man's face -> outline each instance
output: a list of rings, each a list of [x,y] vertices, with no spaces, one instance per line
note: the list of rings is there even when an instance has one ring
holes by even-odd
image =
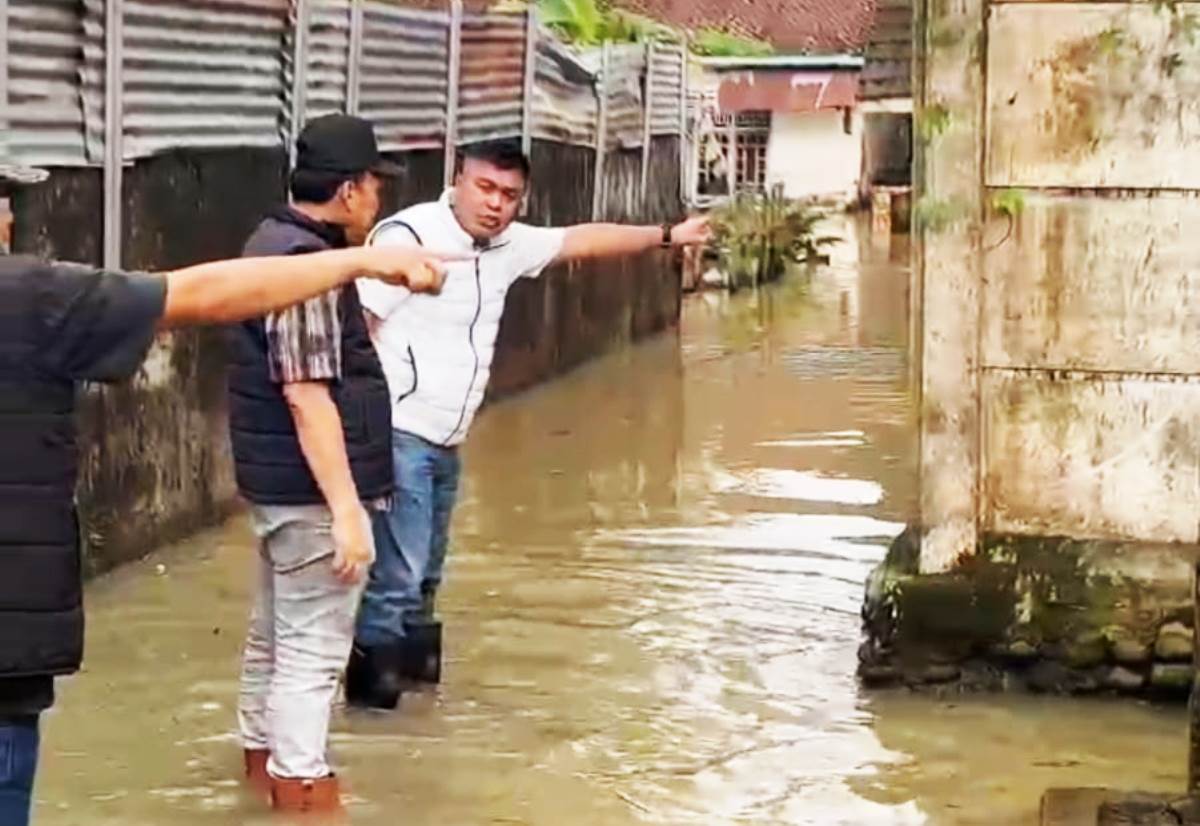
[[[382,183],[378,177],[369,172],[359,178],[344,185],[340,194],[346,215],[345,229],[348,242],[352,245],[360,245],[364,244],[378,218],[381,206],[381,191]]]
[[[525,177],[521,169],[503,170],[486,161],[466,158],[456,181],[454,208],[458,220],[467,233],[477,240],[484,241],[493,239],[506,230],[516,220],[525,193],[526,183]]]

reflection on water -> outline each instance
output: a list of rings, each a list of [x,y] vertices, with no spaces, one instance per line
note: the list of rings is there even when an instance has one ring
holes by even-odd
[[[847,243],[830,268],[795,276],[757,295],[689,297],[681,333],[656,338],[486,412],[467,451],[463,503],[455,525],[452,578],[446,596],[449,660],[440,692],[406,697],[402,715],[339,715],[333,747],[349,787],[354,824],[399,824],[907,824],[1030,823],[1045,786],[1105,783],[1169,789],[1183,782],[1182,712],[1131,704],[980,697],[951,702],[861,691],[854,677],[863,581],[914,508],[913,429],[904,358],[906,273],[902,248],[889,260],[858,260],[857,243]],[[238,652],[254,569],[249,529],[237,522],[92,586],[88,671],[63,685],[62,703],[47,725],[45,771],[38,788],[40,825],[274,823],[236,782],[240,756],[232,731]]]
[[[756,469],[740,476],[727,475],[718,482],[718,490],[722,492],[742,491],[751,495],[785,499],[863,505],[874,505],[882,501],[883,487],[874,481],[851,479],[835,479],[801,471]]]

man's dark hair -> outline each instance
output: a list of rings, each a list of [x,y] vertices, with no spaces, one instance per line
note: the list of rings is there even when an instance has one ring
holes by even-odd
[[[468,145],[462,149],[462,158],[483,161],[505,171],[520,170],[527,182],[531,177],[532,169],[529,158],[525,155],[521,142],[514,140],[505,139],[482,142]]]
[[[290,189],[292,197],[297,203],[325,204],[334,199],[344,183],[357,181],[367,173],[349,174],[299,168],[292,172],[290,180]]]

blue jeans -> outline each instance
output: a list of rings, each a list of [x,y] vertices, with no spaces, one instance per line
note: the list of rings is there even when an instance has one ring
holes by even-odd
[[[447,549],[450,518],[456,502],[461,466],[457,448],[440,447],[410,433],[393,430],[393,453],[396,487],[391,510],[372,515],[377,554],[359,613],[356,640],[360,645],[369,647],[393,643],[405,637],[405,624],[422,619],[425,593],[435,593],[442,581]]]
[[[39,745],[39,734],[37,718],[32,717],[27,720],[11,720],[0,717],[0,824],[7,826],[25,826],[29,824],[31,800],[38,759]]]

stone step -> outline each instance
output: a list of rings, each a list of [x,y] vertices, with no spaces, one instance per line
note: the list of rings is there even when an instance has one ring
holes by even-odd
[[[1177,795],[1158,795],[1136,793],[1113,798],[1100,805],[1096,826],[1200,826],[1200,799]]]
[[[1047,790],[1041,801],[1041,826],[1200,826],[1200,798],[1190,798],[1180,795],[1119,792],[1101,788],[1067,788]]]
[[[1044,794],[1041,803],[1041,826],[1096,826],[1099,808],[1115,795],[1108,789],[1091,787],[1092,788],[1073,788],[1051,789]]]

